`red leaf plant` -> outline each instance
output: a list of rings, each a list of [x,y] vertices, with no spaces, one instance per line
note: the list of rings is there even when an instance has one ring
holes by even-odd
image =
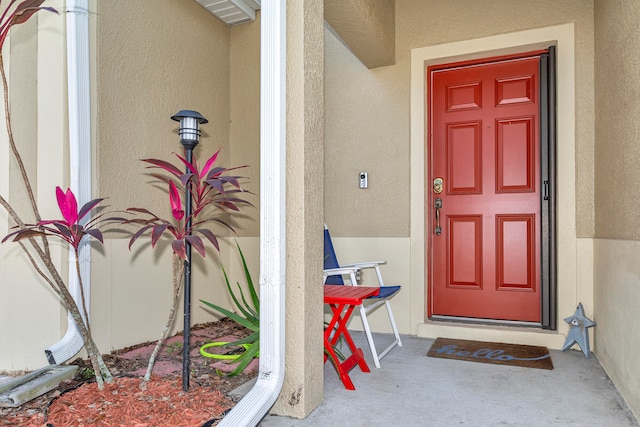
[[[230,168],[214,167],[219,155],[219,149],[206,162],[201,170],[195,158],[190,162],[180,155],[175,154],[185,168],[184,172],[177,166],[167,161],[155,159],[142,159],[148,164],[147,168],[158,169],[169,174],[153,173],[149,174],[167,185],[172,219],[165,219],[145,208],[128,208],[127,212],[146,216],[124,220],[122,224],[132,224],[140,227],[130,239],[129,248],[142,236],[150,232],[151,246],[155,247],[160,238],[166,234],[172,239],[171,246],[173,253],[173,301],[168,319],[150,359],[144,381],[149,381],[157,354],[173,323],[182,281],[182,275],[185,262],[192,262],[188,257],[186,247],[187,241],[202,257],[206,257],[205,242],[209,242],[216,250],[220,250],[217,235],[207,226],[216,225],[235,232],[229,221],[231,212],[238,212],[241,205],[252,205],[241,197],[241,193],[248,194],[241,186],[239,181],[242,177],[228,174],[230,172],[247,166]],[[187,216],[182,203],[187,194],[191,197],[192,213]]]
[[[41,10],[58,14],[54,8],[41,6],[44,0],[26,0],[19,3],[15,0],[10,0],[4,4],[0,17],[0,75],[3,85],[5,120],[9,146],[20,172],[23,184],[31,206],[31,214],[35,219],[36,225],[27,225],[5,197],[0,194],[0,205],[4,208],[15,223],[18,230],[3,239],[3,242],[13,236],[25,253],[36,271],[59,297],[64,306],[71,314],[82,337],[94,371],[99,389],[103,389],[103,382],[112,382],[112,376],[102,358],[101,354],[92,338],[88,325],[84,320],[76,303],[52,260],[47,237],[52,236],[60,237],[77,250],[80,241],[85,234],[102,240],[102,234],[95,228],[95,222],[79,227],[77,221],[87,215],[100,201],[100,198],[86,205],[78,213],[75,198],[71,192],[64,193],[59,188],[58,201],[65,220],[51,222],[41,221],[41,217],[27,172],[13,136],[9,102],[9,93],[2,48],[11,29],[16,25],[24,23]],[[25,245],[23,238],[27,241],[29,246]],[[35,256],[30,251],[34,252]]]
[[[56,187],[56,195],[58,206],[64,219],[54,220],[41,220],[36,224],[24,224],[20,229],[9,234],[3,238],[2,243],[12,237],[14,241],[18,241],[28,237],[41,236],[45,235],[58,237],[68,243],[74,250],[77,254],[81,242],[84,236],[90,236],[103,243],[103,236],[100,230],[95,227],[103,220],[103,215],[98,215],[82,225],[81,221],[105,199],[95,199],[83,205],[79,212],[76,197],[69,188],[65,193],[60,187]]]
[[[34,224],[26,224],[14,227],[19,229],[8,234],[2,239],[2,243],[10,239],[16,243],[26,238],[53,236],[59,238],[69,244],[74,250],[76,262],[76,270],[80,285],[83,313],[85,322],[88,316],[85,304],[84,291],[80,272],[79,249],[82,239],[86,236],[92,237],[103,244],[103,234],[96,226],[102,222],[120,220],[122,218],[103,218],[103,214],[98,215],[87,221],[84,225],[80,222],[105,199],[95,199],[83,205],[79,212],[76,197],[69,188],[65,193],[60,187],[56,187],[56,195],[58,206],[64,218],[59,220],[41,220]],[[86,326],[90,333],[90,327],[87,322]]]

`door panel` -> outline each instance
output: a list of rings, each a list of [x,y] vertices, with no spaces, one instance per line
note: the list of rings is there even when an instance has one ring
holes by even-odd
[[[536,163],[534,135],[533,130],[533,118],[523,118],[512,120],[497,120],[497,172],[497,193],[506,193],[519,191],[526,192],[536,192],[534,183]]]
[[[481,122],[468,122],[457,124],[447,124],[446,153],[446,157],[449,162],[446,172],[446,178],[445,182],[448,183],[448,194],[480,194],[482,191],[482,164],[481,155],[482,151],[481,134]]]
[[[443,192],[429,191],[429,230],[433,231],[430,238],[430,315],[532,322],[541,322],[540,265],[541,261],[540,152],[538,84],[539,78],[539,56],[499,60],[488,63],[444,67],[429,70],[430,104],[429,183],[438,177],[443,179]],[[437,220],[435,216],[435,202],[441,203]],[[441,225],[440,234],[435,232],[435,225]]]
[[[536,284],[534,275],[535,269],[532,253],[535,249],[534,223],[535,219],[533,215],[497,215],[497,234],[496,239],[498,243],[497,250],[498,254],[497,263],[498,279],[496,285],[498,289],[518,289],[535,291]]]
[[[449,280],[449,287],[458,287],[462,289],[482,289],[482,217],[477,215],[470,215],[466,216],[459,215],[455,216],[447,216],[450,233],[449,248],[447,249],[451,255],[450,261]]]

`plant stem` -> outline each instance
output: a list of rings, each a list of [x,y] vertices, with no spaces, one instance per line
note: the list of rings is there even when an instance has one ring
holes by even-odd
[[[81,274],[79,257],[79,253],[78,249],[74,247],[76,272],[77,274],[80,290],[83,314],[86,321],[86,327],[90,335],[91,331],[90,325],[85,296],[83,282]]]
[[[161,348],[164,341],[165,340],[174,321],[182,280],[182,273],[184,266],[183,262],[174,252],[172,256],[173,260],[173,288],[174,292],[173,296],[173,300],[168,320],[165,326],[150,358],[145,376],[144,377],[143,382],[145,383],[149,381],[157,355]]]
[[[100,353],[81,315],[78,307],[52,261],[50,254],[46,253],[38,244],[35,238],[32,237],[28,239],[39,258],[45,266],[51,277],[51,278],[44,278],[60,298],[64,306],[71,314],[84,341],[96,378],[99,389],[103,389],[105,382],[109,383],[114,380]],[[17,225],[24,228],[24,223],[9,203],[0,195],[0,203],[7,211]],[[44,273],[37,265],[34,258],[29,253],[28,256],[38,273],[45,277]],[[22,245],[20,246],[27,252],[26,246]]]

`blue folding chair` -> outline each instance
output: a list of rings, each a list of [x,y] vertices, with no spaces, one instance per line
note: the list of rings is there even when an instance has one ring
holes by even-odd
[[[374,361],[376,367],[380,369],[380,360],[395,346],[402,346],[401,341],[394,318],[389,300],[395,294],[400,291],[401,286],[385,286],[382,277],[379,266],[386,263],[386,261],[365,262],[339,266],[328,228],[325,225],[324,236],[324,284],[345,285],[345,280],[348,276],[349,285],[358,286],[358,280],[361,270],[372,268],[375,270],[380,288],[379,295],[367,298],[360,307],[360,313],[367,339]],[[367,314],[377,309],[384,304],[386,307],[388,316],[394,333],[395,339],[386,349],[379,353],[376,348],[369,325]]]

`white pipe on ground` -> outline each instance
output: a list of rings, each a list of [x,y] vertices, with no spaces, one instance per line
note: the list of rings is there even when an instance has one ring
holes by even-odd
[[[261,17],[261,94],[260,117],[261,134],[260,143],[261,150],[260,207],[260,351],[258,379],[255,385],[247,394],[221,421],[219,427],[256,426],[275,402],[280,392],[284,380],[285,306],[285,212],[286,107],[285,60],[286,12],[285,0],[274,0],[263,3]]]
[[[90,99],[89,32],[88,0],[67,0],[66,15],[67,37],[68,99],[70,171],[70,187],[78,199],[79,207],[91,199],[91,164]],[[83,347],[84,342],[69,312],[68,316],[68,329],[62,339],[44,351],[50,364],[60,364],[70,359]],[[90,310],[90,245],[87,238],[81,245],[79,249],[80,266],[88,315]],[[75,256],[71,250],[69,256],[69,291],[80,308],[81,306],[81,296],[80,287],[76,272]]]

